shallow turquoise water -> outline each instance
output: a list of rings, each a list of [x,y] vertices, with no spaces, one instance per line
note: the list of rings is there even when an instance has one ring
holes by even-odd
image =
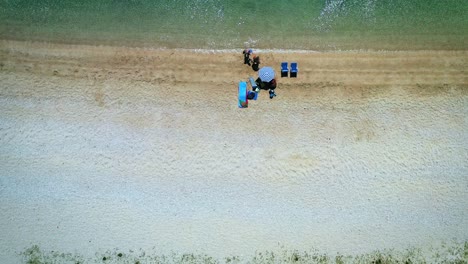
[[[468,32],[468,4],[466,0],[391,0],[387,1],[365,0],[315,0],[311,1],[295,0],[250,1],[246,0],[233,1],[221,0],[102,0],[98,1],[44,0],[33,1],[21,0],[0,0],[0,38],[5,39],[39,40],[72,43],[105,44],[137,46],[222,49],[227,48],[251,47],[262,48],[327,50],[334,49],[465,49]]]

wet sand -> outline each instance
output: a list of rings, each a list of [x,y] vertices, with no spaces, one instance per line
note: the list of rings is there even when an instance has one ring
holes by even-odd
[[[278,78],[277,97],[270,101],[266,92],[261,92],[257,101],[250,101],[247,109],[237,108],[237,83],[256,74],[243,64],[241,51],[205,51],[52,44],[1,40],[0,46],[0,211],[1,242],[0,259],[13,260],[16,253],[33,244],[39,244],[44,249],[93,255],[99,249],[151,249],[157,252],[204,252],[217,257],[252,254],[257,250],[275,249],[279,245],[300,250],[316,248],[325,252],[355,254],[375,249],[421,247],[454,239],[467,241],[468,181],[468,55],[468,51],[335,52],[283,53],[276,51],[260,51],[262,66],[273,66],[279,72],[281,61],[299,62],[299,78]]]

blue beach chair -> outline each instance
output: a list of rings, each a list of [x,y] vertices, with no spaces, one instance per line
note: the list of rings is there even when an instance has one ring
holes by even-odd
[[[282,62],[281,65],[281,77],[288,77],[288,65],[287,67],[288,63],[286,62]]]
[[[293,78],[297,77],[298,69],[297,63],[296,62],[292,62],[294,63],[291,63],[290,72],[290,77]]]

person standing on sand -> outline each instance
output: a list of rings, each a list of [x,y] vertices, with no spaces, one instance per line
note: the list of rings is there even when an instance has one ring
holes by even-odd
[[[250,66],[251,66],[251,61],[250,56],[252,53],[253,52],[252,49],[246,49],[243,51],[244,59],[244,64],[246,64]]]
[[[252,65],[252,69],[255,71],[258,71],[259,69],[260,59],[258,55],[253,55]]]

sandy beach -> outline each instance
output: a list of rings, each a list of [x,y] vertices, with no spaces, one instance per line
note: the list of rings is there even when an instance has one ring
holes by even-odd
[[[278,76],[281,61],[299,62],[299,78],[278,78],[277,97],[271,100],[264,91],[245,109],[237,108],[237,83],[257,74],[243,64],[241,51],[212,51],[73,45],[0,40],[0,233],[0,258],[14,264],[18,252],[36,243],[45,249],[93,255],[96,250],[118,248],[124,250],[151,249],[155,252],[204,252],[215,257],[252,254],[257,250],[273,250],[279,246],[302,250],[316,248],[325,252],[355,254],[386,248],[425,247],[445,241],[468,241],[468,223],[468,51],[360,51],[302,52],[259,51],[262,66],[273,66]]]

